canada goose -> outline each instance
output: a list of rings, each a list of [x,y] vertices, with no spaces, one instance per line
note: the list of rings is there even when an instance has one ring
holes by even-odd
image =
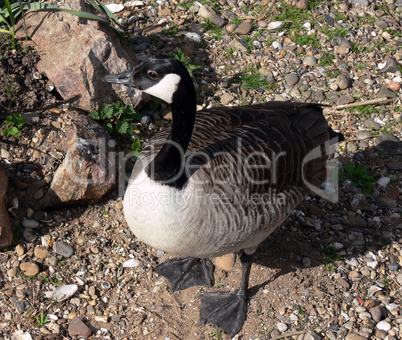
[[[252,255],[260,243],[280,225],[304,197],[307,191],[306,182],[318,185],[326,178],[325,163],[328,157],[324,152],[305,164],[302,160],[314,149],[322,150],[331,137],[344,137],[332,130],[325,119],[320,105],[285,102],[269,102],[262,104],[239,107],[220,107],[196,112],[196,94],[192,80],[184,65],[174,58],[154,55],[132,70],[124,73],[105,77],[106,82],[125,84],[166,101],[171,105],[173,120],[170,128],[160,131],[143,150],[136,161],[124,198],[123,209],[128,225],[138,239],[157,249],[186,256],[166,261],[156,267],[156,272],[169,280],[173,291],[187,288],[194,285],[213,285],[213,269],[209,258],[235,252],[240,253],[243,271],[240,287],[236,292],[204,293],[201,298],[200,322],[215,324],[231,335],[236,334],[243,325],[246,315],[248,281],[252,262]]]

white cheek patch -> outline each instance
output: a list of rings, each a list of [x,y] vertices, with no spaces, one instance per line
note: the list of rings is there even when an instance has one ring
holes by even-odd
[[[157,84],[147,89],[143,90],[144,92],[154,96],[161,99],[170,104],[172,103],[172,99],[173,95],[176,91],[179,83],[181,81],[181,77],[177,74],[171,73],[162,78]]]

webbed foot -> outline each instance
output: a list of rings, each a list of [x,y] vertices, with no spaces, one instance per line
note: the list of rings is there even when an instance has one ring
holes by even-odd
[[[247,311],[247,297],[238,290],[234,292],[220,292],[204,293],[201,297],[200,320],[200,324],[208,323],[216,325],[222,329],[226,333],[232,336],[238,333],[244,323]]]
[[[172,292],[189,288],[190,287],[200,285],[204,285],[213,286],[213,265],[209,259],[188,257],[183,257],[171,259],[159,265],[155,269],[156,273],[165,277],[169,280]]]

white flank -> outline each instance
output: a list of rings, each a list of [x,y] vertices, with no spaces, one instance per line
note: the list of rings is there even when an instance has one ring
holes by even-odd
[[[170,104],[172,103],[172,99],[173,95],[176,91],[179,83],[181,81],[181,77],[177,74],[171,73],[162,78],[157,84],[143,91],[147,93],[163,100]]]

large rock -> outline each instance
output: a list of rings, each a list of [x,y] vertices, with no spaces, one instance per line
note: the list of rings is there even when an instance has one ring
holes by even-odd
[[[29,11],[25,16],[28,34],[29,38],[33,41],[41,59],[37,65],[38,71],[46,76],[56,88],[63,98],[79,108],[86,110],[98,109],[102,103],[115,101],[120,98],[127,104],[136,106],[141,98],[140,92],[128,93],[126,88],[118,85],[112,85],[103,81],[104,75],[119,73],[125,71],[138,63],[134,57],[133,53],[121,43],[115,33],[106,23],[90,20],[86,20],[65,12],[49,12],[43,11],[35,12]],[[64,7],[79,11],[91,12],[99,15],[84,0],[73,0],[62,3]],[[21,39],[25,38],[25,33],[21,19],[16,35]]]
[[[73,126],[68,132],[63,148],[66,152],[64,160],[55,173],[48,191],[38,204],[37,209],[51,208],[63,205],[84,204],[93,204],[97,202],[108,192],[116,186],[117,162],[113,148],[115,143],[103,129],[99,124],[84,116],[81,116],[80,121],[75,122]]]
[[[6,196],[8,180],[8,177],[5,165],[0,161],[0,248],[8,246],[12,244],[13,238],[12,227],[11,222],[6,206]]]

